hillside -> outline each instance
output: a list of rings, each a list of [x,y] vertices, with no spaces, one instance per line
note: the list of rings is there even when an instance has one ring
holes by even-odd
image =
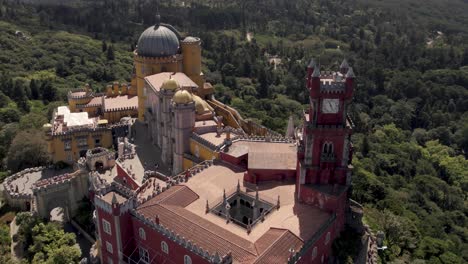
[[[383,230],[386,234],[385,244],[390,248],[380,254],[381,262],[404,263],[468,263],[467,195],[468,182],[468,2],[460,0],[390,0],[384,1],[350,0],[270,0],[209,1],[200,0],[184,6],[178,1],[164,1],[160,8],[162,20],[172,24],[186,34],[199,36],[203,40],[204,74],[216,86],[216,98],[237,108],[242,114],[280,132],[284,132],[289,115],[294,115],[299,126],[301,111],[308,100],[304,85],[305,66],[312,56],[319,59],[322,65],[338,65],[344,57],[348,58],[358,77],[358,84],[351,112],[356,126],[353,138],[354,152],[353,199],[365,205],[365,222],[375,230]],[[50,85],[39,88],[63,91],[90,82],[96,90],[112,80],[128,80],[131,69],[131,52],[140,33],[153,22],[156,8],[154,1],[91,1],[80,7],[14,5],[0,0],[0,70],[8,81],[3,82],[4,108],[14,108],[19,114],[17,119],[3,113],[3,124],[0,136],[11,139],[8,128],[21,123],[19,116],[35,111],[34,103],[46,104],[62,97],[32,96],[31,81],[48,79]],[[339,254],[344,262],[351,253],[344,250]],[[17,29],[25,33],[26,39],[18,39]],[[270,63],[270,58],[281,59],[277,66]],[[22,85],[25,93],[12,94]],[[8,150],[8,143],[4,148],[4,157]],[[107,50],[112,46],[114,56]]]

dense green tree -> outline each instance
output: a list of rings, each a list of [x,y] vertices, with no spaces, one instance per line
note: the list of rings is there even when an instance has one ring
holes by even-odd
[[[46,165],[49,161],[49,156],[47,151],[47,147],[42,130],[28,130],[19,132],[13,140],[9,149],[7,157],[7,167],[11,170],[15,172],[25,168]]]

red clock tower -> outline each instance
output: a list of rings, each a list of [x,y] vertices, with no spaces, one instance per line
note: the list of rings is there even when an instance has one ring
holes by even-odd
[[[308,66],[307,77],[307,89],[309,90],[310,104],[309,110],[304,112],[303,128],[299,138],[296,191],[297,198],[301,201],[321,208],[335,214],[337,218],[337,227],[340,231],[344,225],[344,213],[347,203],[347,195],[351,177],[351,170],[352,146],[350,140],[352,129],[352,124],[347,114],[348,107],[352,99],[354,88],[354,71],[344,59],[338,72],[326,71],[321,72],[319,66],[312,60]]]

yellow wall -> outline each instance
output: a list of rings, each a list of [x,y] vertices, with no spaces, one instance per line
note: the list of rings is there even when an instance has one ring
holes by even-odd
[[[76,105],[81,105],[86,104],[90,102],[92,98],[90,97],[86,97],[77,99],[70,98],[68,99],[69,107],[69,108],[71,112],[77,112]]]
[[[190,139],[190,150],[191,154],[203,160],[212,160],[213,158],[218,159],[219,157],[219,153],[211,150],[208,148],[192,139]],[[198,152],[197,150],[198,148]]]
[[[74,162],[80,157],[80,150],[91,149],[100,146],[106,148],[111,148],[113,144],[112,139],[112,133],[110,128],[105,130],[91,133],[85,131],[64,136],[53,136],[49,137],[48,145],[48,149],[51,155],[52,159],[54,163],[61,161],[72,163],[68,160],[69,154]],[[87,137],[87,148],[79,147],[78,144],[78,138],[82,137]],[[65,143],[63,142],[71,140],[71,150],[65,150]],[[100,139],[100,145],[95,144],[95,139]]]
[[[203,76],[201,72],[201,46],[199,41],[194,43],[182,43],[181,45],[183,57],[183,72],[193,81],[199,86],[199,90],[202,91],[204,84],[204,80]]]
[[[130,116],[133,117],[137,117],[138,113],[138,110],[136,109],[130,109],[128,110],[105,112],[103,116],[104,119],[108,120],[109,123],[115,123],[119,122],[121,118]]]
[[[190,168],[191,168],[197,164],[192,161],[186,158],[184,158],[183,163],[183,169],[184,171]]]
[[[163,72],[180,72],[182,69],[182,60],[181,56],[161,58],[151,58],[141,57],[134,53],[134,62],[136,73],[136,83],[138,98],[138,120],[143,121],[144,114],[145,108],[145,98],[143,90],[144,86],[144,77]]]

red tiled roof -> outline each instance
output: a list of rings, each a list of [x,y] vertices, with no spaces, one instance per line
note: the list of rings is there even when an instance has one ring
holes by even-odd
[[[123,95],[118,95],[120,96],[110,97],[106,97],[104,103],[104,111],[108,111],[115,110],[121,108],[133,108],[137,109],[138,107],[138,98],[137,96]]]
[[[255,243],[257,247],[264,248],[265,246],[263,245],[266,239],[271,239],[270,242],[274,242],[270,246],[263,251],[260,256],[255,262],[255,264],[281,264],[286,263],[290,255],[290,249],[293,249],[297,252],[303,245],[303,241],[296,236],[291,232],[289,230],[272,228]]]
[[[191,241],[196,245],[213,254],[217,252],[222,256],[231,252],[234,259],[239,262],[246,262],[251,263],[255,260],[257,253],[253,243],[238,236],[230,232],[179,206],[156,204],[147,206],[146,203],[137,208],[137,211],[150,219],[154,219],[158,214],[160,224],[178,234],[186,239]]]
[[[145,206],[149,206],[157,204],[173,205],[183,207],[187,206],[199,198],[199,196],[189,188],[186,186],[180,185],[176,185],[178,186],[174,186],[158,195],[143,205]]]
[[[85,107],[96,106],[101,106],[102,104],[102,100],[103,96],[99,96],[97,97],[93,97],[88,103],[84,105]]]

